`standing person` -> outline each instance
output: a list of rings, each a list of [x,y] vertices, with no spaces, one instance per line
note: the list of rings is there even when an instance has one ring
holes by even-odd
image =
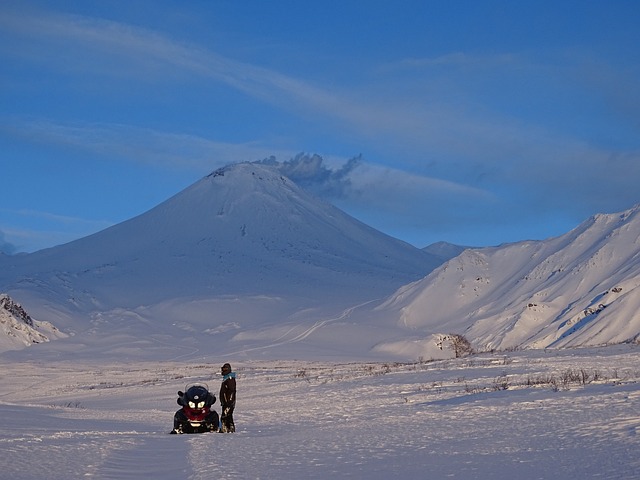
[[[233,412],[235,407],[236,395],[236,374],[233,372],[229,363],[225,363],[221,368],[221,372],[223,377],[219,397],[222,412],[221,417],[221,432],[235,432],[235,427],[233,419]]]

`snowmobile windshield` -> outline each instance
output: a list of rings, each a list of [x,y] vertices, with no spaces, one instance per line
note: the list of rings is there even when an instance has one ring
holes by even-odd
[[[187,406],[193,409],[197,408],[200,409],[205,407],[208,398],[209,392],[207,384],[194,384],[192,385],[187,385],[186,390],[184,397]]]

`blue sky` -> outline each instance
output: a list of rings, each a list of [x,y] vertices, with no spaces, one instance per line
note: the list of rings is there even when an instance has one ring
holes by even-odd
[[[564,233],[593,214],[626,210],[640,201],[640,1],[386,1],[324,0],[316,3],[297,0],[91,1],[4,1],[0,5],[0,156],[2,183],[0,190],[0,251],[33,251],[73,240],[145,212],[215,169],[230,163],[273,158],[298,181],[363,222],[419,247],[441,240],[464,245],[483,246],[528,239],[543,239]]]

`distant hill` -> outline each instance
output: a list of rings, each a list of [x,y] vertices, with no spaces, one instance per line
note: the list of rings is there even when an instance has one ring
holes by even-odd
[[[457,245],[442,241],[431,244],[421,250],[437,258],[443,263],[448,260],[457,256],[465,250],[473,247],[470,247]]]

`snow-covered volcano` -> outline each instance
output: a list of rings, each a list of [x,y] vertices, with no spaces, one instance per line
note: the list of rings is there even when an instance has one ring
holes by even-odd
[[[150,335],[161,331],[173,338],[189,335],[210,340],[223,332],[238,332],[285,323],[293,316],[304,323],[330,312],[335,314],[353,305],[389,295],[400,286],[423,277],[441,263],[437,257],[368,227],[337,209],[309,195],[272,167],[244,162],[218,170],[146,213],[83,239],[28,255],[0,258],[0,290],[19,300],[35,318],[51,320],[61,330],[111,333],[115,323],[132,335]],[[132,332],[134,324],[145,326]]]
[[[640,337],[640,205],[623,213],[594,216],[565,235],[543,241],[529,241],[482,249],[469,249],[441,266],[425,278],[401,288],[375,311],[381,321],[395,324],[408,335],[412,333],[411,341],[403,340],[380,347],[396,351],[401,350],[419,352],[433,347],[433,334],[461,333],[479,349],[569,347],[638,341]]]

